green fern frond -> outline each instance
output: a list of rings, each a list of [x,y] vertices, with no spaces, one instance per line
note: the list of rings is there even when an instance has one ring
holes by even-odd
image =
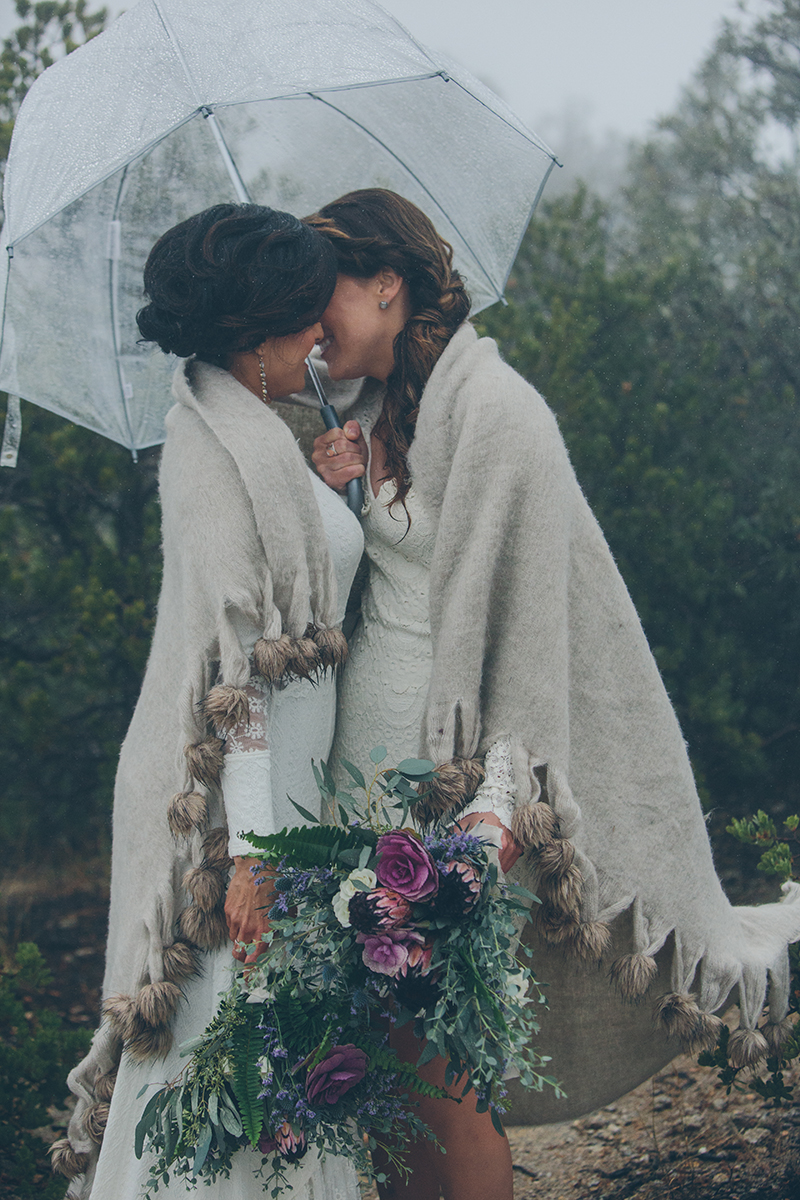
[[[292,866],[304,868],[329,865],[344,850],[359,850],[365,845],[375,846],[378,834],[367,828],[354,828],[347,830],[328,825],[311,826],[299,826],[262,837],[251,834],[248,838],[252,845],[262,853],[265,859],[277,861],[287,856]]]
[[[261,1011],[259,1006],[242,1004],[245,1018],[241,1025],[237,1027],[233,1036],[230,1055],[233,1067],[232,1085],[238,1104],[244,1130],[252,1146],[256,1147],[262,1130],[264,1118],[264,1107],[259,1095],[261,1088],[261,1080],[258,1068],[258,1060],[263,1047],[263,1032],[258,1029]]]
[[[394,1053],[386,1048],[376,1047],[371,1043],[365,1041],[355,1043],[368,1054],[371,1066],[375,1066],[394,1072],[398,1075],[400,1085],[405,1087],[414,1092],[427,1098],[437,1099],[450,1098],[447,1090],[427,1082],[421,1079],[416,1068],[413,1064],[399,1061]]]
[[[289,987],[281,989],[276,995],[273,1004],[273,1011],[282,1042],[299,1046],[306,1055],[317,1046],[325,1035],[326,1019],[319,1005],[315,1005],[306,998],[301,999],[293,995]]]

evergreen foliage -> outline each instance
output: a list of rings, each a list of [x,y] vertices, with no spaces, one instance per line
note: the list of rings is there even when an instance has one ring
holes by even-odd
[[[61,1017],[43,1002],[43,991],[52,979],[39,950],[32,943],[20,943],[14,957],[0,962],[0,1194],[12,1196],[17,1200],[56,1200],[65,1194],[66,1180],[51,1176],[44,1142],[30,1131],[50,1124],[50,1106],[62,1108],[66,1095],[66,1074],[86,1050],[90,1039],[87,1031],[66,1029]]]
[[[786,71],[800,89],[800,61],[784,57],[773,26],[800,38],[800,5],[784,0],[746,35],[730,25],[675,113],[633,156],[623,210],[612,213],[584,189],[543,206],[528,232],[510,282],[511,305],[481,316],[515,367],[537,384],[557,413],[580,480],[616,555],[677,710],[705,799],[735,815],[751,810],[755,787],[760,801],[779,814],[795,803],[800,714],[800,621],[796,600],[800,578],[800,528],[798,388],[800,384],[800,304],[795,283],[800,267],[800,188],[794,155],[776,156],[774,130],[782,122],[794,132],[797,114],[786,98]]]

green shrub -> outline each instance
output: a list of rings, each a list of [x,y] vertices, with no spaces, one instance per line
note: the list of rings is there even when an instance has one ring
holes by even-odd
[[[60,1200],[66,1189],[66,1180],[50,1174],[46,1144],[30,1131],[50,1123],[49,1106],[63,1107],[66,1094],[66,1074],[87,1049],[91,1037],[87,1031],[68,1029],[60,1015],[47,1005],[43,992],[51,981],[51,975],[38,948],[33,943],[20,943],[14,956],[5,956],[0,966],[0,1196],[15,1200]]]

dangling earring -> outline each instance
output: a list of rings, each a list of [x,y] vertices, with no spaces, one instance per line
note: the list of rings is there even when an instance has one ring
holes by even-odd
[[[262,398],[263,404],[270,405],[270,397],[267,388],[267,384],[265,370],[262,356],[256,351],[258,357],[260,372],[260,378]]]
[[[389,302],[385,300],[381,300],[379,303],[379,308],[385,311],[388,307]]]

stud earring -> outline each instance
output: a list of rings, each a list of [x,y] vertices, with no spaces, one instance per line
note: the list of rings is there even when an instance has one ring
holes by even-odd
[[[388,307],[388,301],[382,299],[379,303],[379,308],[383,310],[387,309]]]
[[[269,405],[270,403],[270,397],[267,388],[267,384],[265,370],[262,356],[257,351],[257,355],[259,363],[262,400],[264,404]]]

